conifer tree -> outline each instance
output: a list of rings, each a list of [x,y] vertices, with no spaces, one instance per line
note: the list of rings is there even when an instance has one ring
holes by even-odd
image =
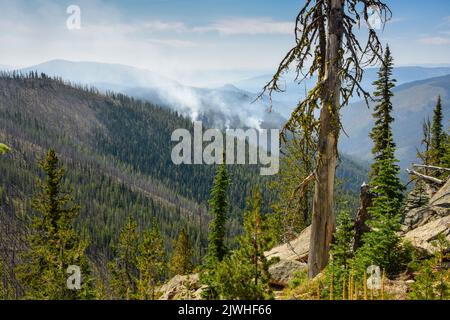
[[[134,299],[137,293],[138,270],[137,267],[137,256],[139,240],[139,236],[137,230],[137,225],[134,219],[130,215],[127,222],[120,233],[118,243],[116,250],[116,256],[110,265],[111,273],[111,288],[114,298],[123,299]]]
[[[333,288],[333,296],[338,296],[343,290],[342,285],[344,281],[342,280],[349,278],[351,271],[351,260],[354,256],[353,247],[353,243],[355,232],[355,227],[354,222],[347,210],[343,210],[339,215],[337,219],[337,227],[331,247],[330,252],[330,262],[326,269],[326,274],[330,289]]]
[[[368,209],[371,217],[367,224],[371,227],[371,231],[363,234],[363,245],[357,252],[357,266],[361,272],[370,265],[376,265],[390,273],[394,272],[398,270],[401,258],[401,253],[400,238],[398,234],[400,230],[400,209],[402,202],[402,193],[398,187],[399,184],[398,179],[399,168],[395,163],[395,159],[392,157],[379,161],[378,172],[372,183],[376,186],[377,195],[373,200],[373,205]],[[387,153],[393,155],[391,148],[388,147]]]
[[[139,246],[139,251],[137,258],[137,265],[139,273],[138,290],[138,295],[139,299],[149,300],[148,299],[154,300],[156,298],[155,293],[156,286],[158,286],[164,278],[167,265],[166,264],[166,254],[164,245],[164,241],[161,236],[160,232],[155,219],[152,224],[152,228],[148,231],[144,233],[143,241]]]
[[[221,261],[227,252],[225,241],[225,227],[227,218],[228,204],[228,200],[227,193],[230,181],[225,164],[221,164],[217,170],[211,193],[211,198],[209,202],[210,208],[210,213],[212,220],[209,227],[207,260]]]
[[[395,163],[399,162],[395,157],[395,146],[391,126],[394,120],[391,114],[393,107],[391,102],[392,92],[395,81],[391,79],[393,65],[393,61],[389,47],[387,47],[383,63],[378,73],[379,79],[373,83],[376,87],[375,95],[378,99],[378,103],[373,114],[376,123],[370,134],[374,144],[372,151],[374,158],[371,173],[371,188],[376,195],[371,206],[368,210],[370,218],[367,224],[371,227],[371,231],[364,234],[362,247],[357,251],[356,264],[359,271],[363,271],[370,265],[376,265],[388,272],[393,272],[398,266],[400,258],[400,239],[397,233],[400,229],[400,211],[403,201],[403,195],[404,187],[401,183],[399,177],[400,167]]]
[[[390,156],[385,153],[388,147],[394,148],[395,146],[392,137],[391,123],[392,124],[394,120],[391,114],[393,108],[391,100],[393,96],[392,90],[395,86],[396,79],[392,79],[393,63],[393,59],[388,45],[386,48],[384,59],[381,67],[378,72],[378,79],[373,83],[376,88],[374,93],[377,103],[374,110],[373,116],[375,124],[370,134],[374,144],[372,151],[375,160],[372,166],[371,175],[372,177],[377,175],[378,171],[379,162]]]
[[[185,275],[191,273],[193,268],[192,263],[192,258],[193,250],[187,233],[184,227],[180,232],[177,241],[175,242],[174,249],[172,257],[170,261],[169,268],[171,276],[178,275]]]
[[[439,166],[442,162],[445,152],[445,134],[443,130],[443,117],[442,110],[441,97],[439,96],[434,112],[432,123],[431,132],[431,148],[430,152],[431,158],[431,164]]]
[[[214,270],[210,270],[207,284],[209,288],[207,297],[217,299],[234,299],[257,300],[270,298],[272,295],[268,282],[269,278],[268,266],[268,262],[263,253],[267,248],[267,240],[264,236],[264,232],[266,228],[262,221],[261,212],[261,195],[257,190],[251,199],[248,200],[246,210],[244,214],[244,234],[239,241],[239,248],[234,251],[220,262],[216,263]]]
[[[25,289],[25,297],[35,299],[73,299],[88,298],[93,294],[90,285],[88,261],[84,253],[88,244],[86,240],[82,240],[73,227],[73,222],[79,213],[79,206],[75,205],[71,194],[62,188],[64,173],[64,169],[60,167],[59,160],[54,150],[50,149],[47,153],[45,159],[40,165],[46,175],[46,180],[40,183],[41,190],[34,199],[32,206],[36,213],[32,220],[31,233],[28,240],[29,248],[24,257],[24,263],[18,267],[18,277]],[[80,267],[82,281],[80,290],[68,289],[67,282],[68,277],[67,268],[72,265]]]
[[[446,135],[445,134],[444,154],[442,162],[442,165],[447,168],[450,168],[450,129]]]

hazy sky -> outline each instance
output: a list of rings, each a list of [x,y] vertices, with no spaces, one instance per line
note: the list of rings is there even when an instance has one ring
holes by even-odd
[[[65,59],[79,61],[95,61],[125,64],[152,70],[187,83],[202,84],[200,80],[219,76],[235,78],[256,74],[271,72],[293,43],[294,18],[304,1],[282,0],[133,0],[122,1],[116,0],[55,1],[47,0],[28,1],[22,0],[0,0],[0,65],[29,66],[53,59]],[[450,0],[386,0],[393,10],[393,21],[387,25],[382,35],[383,41],[390,43],[397,65],[450,64]],[[66,27],[67,7],[74,4],[81,8],[81,30],[70,30]],[[211,71],[227,71],[215,74]]]

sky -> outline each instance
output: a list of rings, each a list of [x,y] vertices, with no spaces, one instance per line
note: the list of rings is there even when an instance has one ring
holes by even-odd
[[[30,66],[54,59],[63,59],[75,61],[93,61],[124,64],[150,70],[187,84],[204,86],[216,81],[219,76],[224,83],[272,72],[287,51],[294,43],[293,29],[296,15],[305,0],[189,0],[72,0],[68,1],[60,0],[0,0],[0,65],[19,67]],[[389,44],[397,65],[450,65],[450,0],[386,0],[393,12],[393,18],[380,33],[382,41]],[[77,5],[81,11],[80,29],[68,29],[66,23],[70,15],[66,11],[70,5]]]

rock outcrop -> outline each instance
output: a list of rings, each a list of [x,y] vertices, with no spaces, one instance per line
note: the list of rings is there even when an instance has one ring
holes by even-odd
[[[432,243],[438,236],[442,234],[450,241],[450,178],[443,187],[438,190],[430,200],[428,205],[413,209],[406,213],[404,224],[404,238],[412,243],[413,245],[427,254],[432,254],[435,249]]]
[[[405,233],[407,233],[414,229],[418,228],[425,225],[434,220],[437,220],[450,215],[450,178],[443,187],[438,190],[430,200],[428,205],[413,209],[407,212],[403,223],[404,227],[403,229]]]
[[[311,231],[311,226],[305,228],[297,238],[289,242],[275,247],[269,251],[265,252],[265,257],[269,260],[273,258],[279,259],[280,261],[285,260],[295,260],[301,262],[307,262],[309,250]]]
[[[281,260],[274,264],[269,267],[269,272],[271,276],[269,283],[270,285],[275,286],[285,287],[289,285],[290,281],[294,278],[296,272],[300,271],[304,271],[308,268],[306,263],[299,262],[295,260]]]
[[[200,282],[199,274],[193,274],[189,275],[176,275],[170,280],[159,288],[158,291],[161,295],[159,299],[162,300],[200,300],[203,288]]]

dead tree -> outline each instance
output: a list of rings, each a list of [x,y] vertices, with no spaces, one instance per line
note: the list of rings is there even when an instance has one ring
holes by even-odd
[[[360,196],[360,204],[355,220],[355,233],[353,247],[353,251],[356,251],[362,244],[362,237],[364,233],[370,231],[370,227],[365,223],[369,220],[370,216],[368,209],[372,206],[374,195],[371,191],[370,186],[364,183],[361,187]]]
[[[271,97],[273,91],[284,91],[279,85],[281,77],[289,68],[292,63],[296,64],[297,79],[299,83],[307,77],[318,76],[317,84],[298,105],[285,125],[282,134],[282,139],[286,138],[286,132],[293,132],[299,127],[303,130],[300,138],[307,142],[303,144],[316,150],[316,164],[313,171],[315,183],[313,201],[312,230],[308,263],[309,274],[311,278],[318,274],[327,264],[331,240],[335,227],[334,200],[334,187],[336,167],[338,155],[337,146],[341,128],[340,115],[340,107],[347,104],[350,98],[355,92],[367,101],[371,97],[360,85],[365,67],[382,60],[382,46],[375,31],[369,23],[369,17],[373,10],[384,23],[391,15],[389,8],[381,0],[307,0],[296,19],[295,34],[296,43],[281,62],[271,81],[266,85],[260,97],[267,91]],[[368,25],[368,36],[366,44],[361,44],[355,35],[354,28],[360,26],[361,20]],[[316,118],[317,110],[321,111],[320,116]]]
[[[406,171],[408,174],[416,176],[419,179],[421,179],[436,186],[441,187],[445,184],[445,181],[434,177],[422,174],[414,170],[406,169]]]

